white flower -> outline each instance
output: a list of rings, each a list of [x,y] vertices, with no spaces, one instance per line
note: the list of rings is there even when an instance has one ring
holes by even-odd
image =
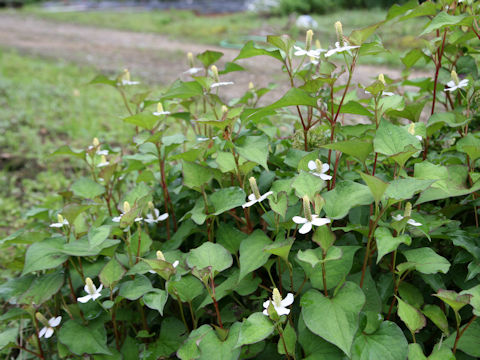
[[[213,83],[210,87],[211,89],[221,86],[233,85],[235,83],[230,81],[228,82],[217,82]]]
[[[205,141],[218,139],[218,136],[213,136],[215,137],[197,137],[197,141],[199,142],[203,142]]]
[[[106,155],[102,155],[101,157],[101,161],[100,162],[97,166],[98,167],[104,167],[109,165],[110,164],[107,160],[105,156]]]
[[[268,308],[271,302],[275,310],[279,316],[286,315],[290,314],[290,309],[286,308],[294,302],[294,295],[289,292],[283,300],[277,288],[273,290],[272,300],[268,300],[263,303],[264,310],[263,314],[268,316]]]
[[[407,224],[418,227],[418,226],[422,226],[422,224],[412,219],[409,219],[407,222]],[[391,217],[396,221],[401,221],[404,217],[405,216],[399,214]]]
[[[158,209],[154,208],[153,211],[154,211],[154,215],[153,215],[150,213],[148,213],[146,219],[144,219],[144,221],[150,224],[153,223],[158,223],[159,221],[163,221],[168,218],[169,214],[167,213],[160,215],[160,213]]]
[[[50,326],[46,326],[41,329],[39,333],[39,338],[43,337],[44,336],[45,338],[49,338],[53,335],[54,331],[54,328],[58,326],[63,318],[60,316],[57,317],[54,317],[48,320],[48,325]]]
[[[314,161],[312,160],[308,162],[308,168],[313,171],[317,171],[312,173],[314,175],[319,177],[323,180],[328,180],[332,179],[332,176],[324,174],[329,170],[329,164],[325,163],[321,163],[320,161]]]
[[[326,50],[322,49],[316,49],[306,50],[299,47],[295,45],[294,48],[296,50],[294,53],[295,56],[308,56],[311,58],[319,58],[319,57],[322,52],[326,52]]]
[[[171,113],[168,111],[164,111],[164,109],[162,103],[159,102],[157,105],[157,111],[152,114],[156,116],[167,115]]]
[[[415,135],[416,138],[420,141],[424,140],[423,139],[422,136],[418,135]]]
[[[157,260],[166,261],[166,260],[162,251],[158,250],[156,253]],[[179,261],[177,260],[175,260],[172,264],[173,268],[175,268],[179,265]],[[149,273],[151,273],[155,274],[156,272],[153,270],[149,270]]]
[[[137,85],[141,83],[138,81],[134,81],[123,79],[122,78],[121,83],[117,83],[117,85],[129,86],[130,85]]]
[[[60,228],[64,226],[68,226],[69,224],[68,220],[64,218],[62,218],[64,217],[60,214],[57,215],[57,221],[59,222],[50,224],[50,227],[55,228]]]
[[[344,42],[344,46],[340,46],[340,43],[338,42],[335,43],[335,48],[332,49],[326,52],[325,57],[328,57],[336,53],[340,53],[345,51],[349,52],[349,50],[357,48],[359,48],[359,46],[349,46],[347,42]]]
[[[191,75],[193,75],[203,70],[202,68],[193,67],[184,72],[184,74]]]
[[[318,226],[322,226],[327,224],[331,222],[331,220],[327,218],[320,218],[319,215],[311,214],[312,219],[310,222],[308,219],[300,217],[301,216],[295,216],[291,219],[296,223],[299,224],[303,224],[299,231],[300,234],[304,234],[308,233],[312,229],[312,225]]]
[[[87,295],[83,297],[77,298],[77,301],[84,303],[88,302],[90,300],[94,300],[94,301],[99,297],[101,296],[101,291],[103,287],[103,284],[100,285],[98,289],[96,288],[91,279],[91,278],[87,277],[86,279],[86,283],[84,287],[84,291],[89,295]]]
[[[107,150],[97,150],[96,155],[103,156],[105,156],[109,154],[109,151]]]
[[[468,79],[464,79],[460,81],[459,80],[458,84],[453,80],[449,81],[447,84],[448,88],[444,88],[446,89],[443,91],[448,91],[452,92],[458,89],[459,89],[463,88],[467,86],[469,81]]]
[[[123,205],[123,210],[119,216],[115,217],[112,218],[112,221],[115,222],[120,222],[122,217],[131,210],[131,208],[128,202],[126,200]],[[138,222],[139,222],[143,220],[144,219],[140,217],[138,217],[133,221]]]
[[[257,198],[255,194],[253,193],[248,196],[248,202],[242,205],[242,208],[250,207],[251,206],[258,202],[260,202],[267,198],[269,195],[273,194],[273,191],[268,191],[268,192],[263,195],[262,195]]]

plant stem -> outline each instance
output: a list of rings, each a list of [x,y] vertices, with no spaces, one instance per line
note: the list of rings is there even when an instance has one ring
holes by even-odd
[[[180,311],[181,317],[187,331],[188,332],[190,332],[188,325],[186,321],[185,315],[184,314],[183,307],[182,303],[178,294],[176,294],[178,304]]]
[[[457,333],[452,351],[454,355],[456,352],[457,346],[460,339],[469,326],[476,320],[477,316],[475,314],[470,320],[464,327],[461,331],[457,330]]]
[[[287,359],[291,359],[290,355],[287,349],[286,343],[283,334],[283,330],[282,330],[280,325],[277,325],[277,330],[279,333],[280,339],[281,337],[282,344],[284,348],[285,354],[287,358]]]
[[[31,317],[33,317],[35,329],[35,336],[37,341],[39,352],[39,358],[43,360],[45,359],[44,353],[42,348],[41,343],[39,336],[39,330],[38,321],[35,315],[35,314]]]

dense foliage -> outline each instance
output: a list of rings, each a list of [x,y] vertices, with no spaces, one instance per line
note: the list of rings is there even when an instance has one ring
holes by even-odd
[[[1,316],[0,349],[8,358],[158,359],[163,358],[198,359],[345,359],[472,359],[480,357],[480,248],[478,218],[480,179],[477,162],[480,157],[478,54],[480,35],[479,2],[409,3],[391,8],[385,21],[344,36],[341,23],[336,24],[338,43],[327,50],[313,45],[313,33],[308,30],[305,44],[298,46],[287,36],[268,36],[266,48],[250,42],[220,72],[215,64],[223,55],[210,50],[189,59],[188,81],[177,80],[160,98],[150,98],[150,92],[138,92],[127,70],[114,79],[99,75],[91,83],[108,85],[118,90],[130,115],[122,121],[136,127],[137,133],[130,144],[115,147],[95,139],[81,151],[64,146],[53,154],[84,160],[91,175],[79,178],[63,193],[63,208],[41,207],[28,212],[31,224],[2,240],[3,244],[29,244],[22,274],[0,286],[4,312]],[[402,59],[406,69],[401,80],[374,73],[370,84],[352,84],[358,57],[386,52],[379,38],[372,36],[378,27],[421,16],[430,18],[422,34],[424,48],[410,50]],[[222,88],[235,85],[222,79],[225,73],[244,70],[236,61],[262,55],[279,64],[292,86],[282,98],[265,106],[258,105],[271,88],[250,87],[242,97],[226,103],[220,96]],[[432,65],[432,77],[410,78],[411,67],[422,61]]]
[[[343,8],[347,9],[358,8],[373,8],[378,7],[383,8],[387,8],[395,4],[402,4],[406,2],[405,0],[279,0],[278,3],[277,11],[283,15],[287,15],[293,12],[304,14],[314,13],[323,14]],[[263,1],[271,2],[271,0],[258,0]]]

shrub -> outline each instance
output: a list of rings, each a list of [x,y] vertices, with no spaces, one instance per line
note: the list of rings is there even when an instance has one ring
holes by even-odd
[[[59,209],[39,208],[29,212],[34,223],[1,241],[5,243],[29,243],[22,274],[0,287],[4,305],[0,350],[10,358],[158,359],[162,358],[199,359],[277,358],[384,359],[462,358],[479,358],[480,314],[480,251],[478,217],[480,138],[478,115],[480,83],[478,79],[479,4],[466,1],[460,4],[410,3],[390,9],[386,21],[344,36],[340,22],[336,24],[338,44],[327,51],[312,47],[312,32],[307,32],[305,49],[286,36],[268,36],[266,48],[247,42],[233,63],[227,63],[221,72],[215,65],[223,53],[209,51],[189,57],[191,81],[177,81],[158,98],[150,98],[150,92],[136,90],[128,70],[113,79],[98,75],[91,83],[109,85],[121,94],[130,115],[123,120],[138,129],[132,143],[117,148],[96,139],[84,150],[63,147],[54,153],[84,159],[89,176],[79,177],[63,195],[65,205]],[[374,73],[370,84],[359,84],[361,97],[351,81],[360,55],[384,53],[380,40],[368,41],[376,28],[426,14],[431,18],[421,36],[430,40],[424,49],[412,49],[402,57],[406,75],[398,80]],[[282,98],[265,106],[257,106],[269,89],[250,86],[242,97],[226,103],[219,95],[225,86],[235,86],[219,77],[231,71],[243,71],[237,60],[264,55],[283,67],[292,87]],[[409,72],[419,60],[433,64],[433,77],[409,79]],[[338,80],[345,72],[346,82]]]

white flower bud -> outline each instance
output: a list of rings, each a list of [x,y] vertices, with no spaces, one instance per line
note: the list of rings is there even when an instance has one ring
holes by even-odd
[[[337,36],[338,41],[340,44],[340,46],[342,46],[344,45],[343,36],[343,27],[341,22],[339,21],[338,20],[335,24],[335,28]]]
[[[307,51],[310,50],[312,42],[313,36],[313,32],[310,28],[306,33],[306,49]]]
[[[379,73],[378,80],[385,86],[386,84],[385,79],[383,73],[381,73],[380,75]]]
[[[254,195],[255,195],[256,199],[259,199],[261,196],[257,185],[256,180],[254,177],[250,177],[249,180],[250,186]]]
[[[192,52],[188,52],[187,56],[188,60],[188,61],[190,68],[193,68],[194,66],[194,58]]]
[[[412,208],[412,204],[409,202],[407,202],[405,206],[404,215],[404,217],[409,217],[411,216]]]
[[[215,82],[219,82],[219,78],[218,69],[215,65],[212,65],[211,68],[213,78]]]
[[[90,294],[94,294],[96,291],[96,289],[91,278],[89,277],[88,276],[85,280],[86,285],[88,289],[88,293]]]
[[[161,102],[160,101],[157,105],[157,112],[159,113],[163,113],[164,111],[164,110],[163,106]]]
[[[126,213],[130,211],[131,209],[130,205],[126,200],[123,204],[123,212]]]
[[[456,74],[455,70],[452,70],[451,74],[451,78],[455,83],[457,86],[459,83],[459,79],[457,73]]]
[[[64,221],[64,219],[62,215],[61,214],[57,214],[57,219],[58,223],[62,224]]]
[[[95,137],[92,142],[92,143],[94,147],[98,147],[100,144],[99,140],[97,140],[99,139]]]
[[[274,304],[278,307],[282,306],[281,305],[282,298],[280,293],[278,289],[276,288],[273,289],[272,299]]]
[[[312,215],[310,205],[310,201],[307,195],[306,194],[303,198],[303,208],[305,217],[310,223],[312,220]]]
[[[163,251],[158,250],[156,253],[157,260],[159,260],[166,261],[163,253],[161,252]]]

